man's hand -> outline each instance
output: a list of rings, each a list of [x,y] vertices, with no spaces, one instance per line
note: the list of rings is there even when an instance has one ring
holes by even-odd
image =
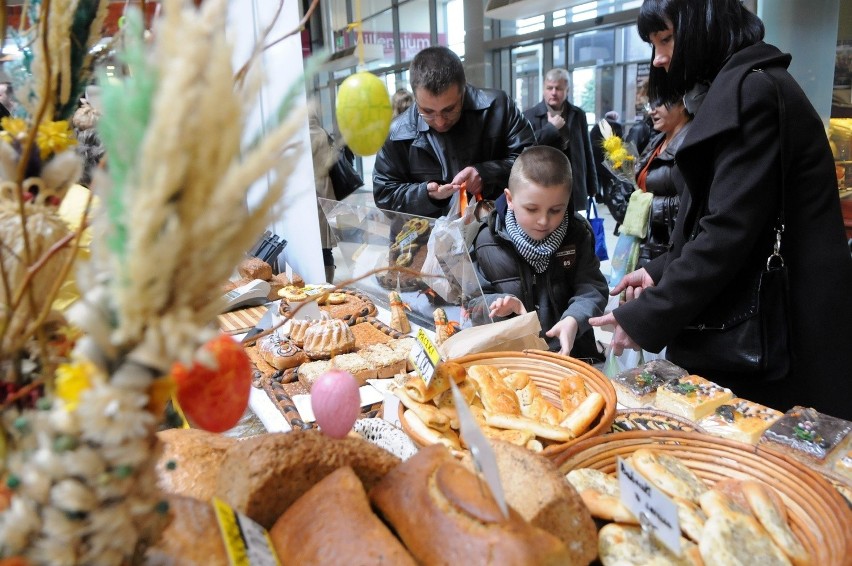
[[[558,337],[560,344],[559,355],[569,355],[575,341],[578,331],[578,322],[572,317],[568,316],[557,323],[549,330],[545,334],[549,337]]]
[[[624,276],[617,286],[611,290],[610,295],[615,296],[625,290],[625,302],[639,297],[645,288],[654,287],[654,281],[643,267]]]
[[[442,185],[436,182],[429,182],[427,185],[427,193],[430,198],[437,200],[442,200],[450,198],[460,187],[451,183]]]
[[[508,316],[512,314],[526,314],[526,310],[522,302],[515,296],[508,295],[498,298],[489,305],[489,314],[491,318]]]
[[[456,175],[452,181],[452,185],[456,187],[456,190],[460,189],[462,184],[466,183],[465,187],[468,192],[473,195],[481,194],[483,186],[482,180],[477,169],[474,167],[470,166],[465,168]]]
[[[566,123],[564,119],[561,115],[550,115],[548,112],[548,122],[552,125],[558,130],[562,129]]]
[[[620,326],[611,312],[599,317],[593,317],[588,320],[589,324],[594,327],[598,327],[610,325],[614,327],[613,336],[610,345],[610,347],[615,355],[621,355],[625,349],[641,350],[641,348]]]

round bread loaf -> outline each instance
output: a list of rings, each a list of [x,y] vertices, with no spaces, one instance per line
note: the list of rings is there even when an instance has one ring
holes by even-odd
[[[490,440],[495,455],[507,503],[516,510],[527,522],[548,532],[562,540],[568,548],[573,559],[572,564],[587,564],[593,561],[597,555],[596,528],[591,514],[574,488],[549,460],[531,452],[524,447],[498,440]],[[464,463],[473,470],[473,463],[469,454],[464,457]]]
[[[290,339],[297,347],[303,347],[305,338],[305,334],[308,328],[318,322],[316,319],[294,319],[290,321],[289,333]]]
[[[165,492],[191,497],[208,502],[215,494],[218,473],[225,456],[226,451],[236,443],[236,439],[197,429],[169,429],[156,433],[163,446],[163,451],[156,465],[158,480],[158,487]]]
[[[269,264],[258,258],[252,257],[244,260],[238,265],[238,272],[240,276],[251,280],[256,279],[267,281],[272,278],[272,268]]]
[[[510,506],[508,519],[503,516],[487,489],[475,474],[456,461],[442,445],[432,445],[422,449],[415,455],[389,472],[381,482],[369,492],[372,504],[391,526],[417,561],[422,564],[463,564],[467,566],[504,564],[537,566],[585,564],[586,562],[575,561],[563,542],[544,530],[529,524]]]
[[[360,438],[348,437],[338,440],[329,438],[317,430],[295,431],[285,433],[264,434],[242,440],[228,450],[218,476],[216,494],[235,509],[269,529],[286,509],[320,480],[341,466],[350,466],[362,482],[366,490],[371,489],[390,470],[400,462],[396,456]]]

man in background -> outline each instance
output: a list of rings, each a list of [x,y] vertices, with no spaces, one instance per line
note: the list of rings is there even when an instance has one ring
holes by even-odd
[[[393,120],[388,137],[376,157],[373,178],[374,199],[379,208],[430,217],[436,217],[450,213],[456,201],[452,198],[463,189],[472,196],[481,195],[484,199],[495,200],[508,185],[508,177],[515,159],[525,148],[535,144],[535,136],[529,123],[515,104],[503,91],[477,88],[467,83],[461,60],[454,52],[442,45],[421,50],[413,59],[410,70],[410,81],[415,103]]]
[[[598,182],[589,135],[589,130],[585,113],[582,109],[571,104],[567,99],[570,89],[570,83],[568,71],[562,68],[555,68],[546,73],[544,81],[544,100],[523,112],[533,127],[538,144],[551,146],[561,150],[569,158],[573,173],[573,206],[575,211],[585,210],[588,197],[594,197],[598,192]]]

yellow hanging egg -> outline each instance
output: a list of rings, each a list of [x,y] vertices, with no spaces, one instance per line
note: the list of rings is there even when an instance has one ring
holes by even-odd
[[[375,154],[381,147],[387,137],[392,116],[391,104],[385,83],[370,72],[362,71],[351,75],[340,85],[337,96],[336,110],[339,129],[346,143],[354,153],[363,156]]]

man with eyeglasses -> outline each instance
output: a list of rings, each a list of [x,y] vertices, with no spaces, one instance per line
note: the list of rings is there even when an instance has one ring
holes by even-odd
[[[544,99],[524,112],[533,127],[538,144],[551,146],[563,151],[572,165],[573,179],[573,193],[572,200],[575,211],[585,210],[588,197],[598,195],[598,182],[591,145],[588,125],[584,110],[568,102],[567,97],[570,90],[569,72],[562,68],[555,68],[546,73],[544,81]]]
[[[535,144],[534,133],[529,123],[515,104],[503,91],[478,88],[467,84],[462,63],[458,56],[446,47],[438,46],[424,49],[415,56],[410,67],[410,79],[415,101],[411,107],[393,120],[388,137],[376,158],[373,177],[374,198],[377,206],[384,209],[431,217],[445,216],[456,202],[452,197],[464,187],[471,196],[481,195],[485,199],[496,199],[507,186],[510,171],[516,157],[527,147]]]

